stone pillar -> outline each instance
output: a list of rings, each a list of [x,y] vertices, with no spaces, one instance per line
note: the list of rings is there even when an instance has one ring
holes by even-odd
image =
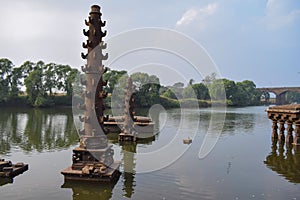
[[[300,146],[300,121],[296,121],[295,124],[295,128],[294,132],[295,130],[295,134],[294,143],[292,144],[299,146]]]
[[[285,121],[281,120],[279,122],[280,126],[279,127],[279,139],[280,141],[284,141],[285,139],[284,130],[285,132],[285,128],[284,124],[285,126]]]
[[[287,129],[286,142],[288,144],[292,144],[293,142],[293,129],[294,131],[293,126],[293,122],[291,121],[287,121],[287,126],[286,131]]]
[[[272,129],[272,138],[273,140],[277,140],[278,139],[278,135],[277,128],[278,130],[277,120],[273,119],[272,124],[273,122]]]

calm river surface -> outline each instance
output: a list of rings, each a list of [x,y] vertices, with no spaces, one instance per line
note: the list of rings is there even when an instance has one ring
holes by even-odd
[[[217,143],[209,155],[202,159],[198,159],[198,153],[208,128],[211,115],[221,111],[200,108],[200,112],[189,109],[184,110],[176,109],[171,109],[154,116],[156,122],[156,129],[160,130],[154,139],[133,145],[119,145],[114,136],[110,134],[109,138],[115,151],[114,159],[122,161],[121,171],[127,168],[128,173],[122,173],[117,183],[112,185],[88,184],[66,184],[60,171],[71,165],[72,149],[78,145],[78,136],[73,123],[72,110],[67,108],[50,109],[0,108],[0,157],[15,162],[24,162],[29,164],[29,170],[11,180],[0,179],[0,199],[19,200],[49,200],[55,199],[59,200],[70,199],[76,200],[137,199],[149,200],[158,199],[183,199],[187,200],[214,199],[300,199],[300,154],[294,153],[293,149],[271,143],[271,122],[264,111],[267,107],[248,107],[244,108],[227,108],[223,131]],[[146,166],[163,163],[176,154],[177,150],[189,147],[180,158],[161,169],[146,173],[134,173]],[[165,147],[170,148],[167,144],[171,141],[175,141],[169,154],[162,154],[148,161],[141,160],[137,154],[158,152]],[[197,130],[192,144],[188,145],[182,143],[182,138],[193,137],[193,130]],[[183,127],[177,128],[182,120],[183,115],[184,123]],[[179,139],[173,140],[176,134]],[[128,152],[135,152],[129,155]]]

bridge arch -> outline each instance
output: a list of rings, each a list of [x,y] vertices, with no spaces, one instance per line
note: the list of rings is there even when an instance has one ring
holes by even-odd
[[[261,92],[265,92],[274,93],[276,96],[276,105],[282,105],[287,103],[286,98],[286,96],[285,98],[287,92],[296,92],[300,93],[300,87],[268,87],[264,88],[258,88]]]

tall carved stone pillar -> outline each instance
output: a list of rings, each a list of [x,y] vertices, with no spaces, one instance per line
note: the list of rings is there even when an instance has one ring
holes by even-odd
[[[107,95],[103,87],[108,83],[102,79],[103,74],[107,71],[102,62],[108,58],[107,54],[103,55],[102,50],[106,48],[106,44],[101,39],[106,36],[106,31],[102,32],[102,28],[107,24],[101,20],[100,6],[94,5],[91,9],[88,20],[85,20],[85,25],[89,27],[89,30],[83,30],[83,34],[89,38],[82,46],[87,49],[87,54],[82,53],[81,56],[83,59],[87,59],[87,63],[85,67],[82,67],[82,70],[85,74],[85,79],[84,105],[78,105],[84,112],[84,116],[79,117],[84,124],[84,130],[81,131],[81,145],[73,150],[73,162],[72,166],[62,171],[62,173],[65,177],[65,179],[74,180],[103,181],[111,181],[117,179],[119,175],[119,171],[118,171],[120,163],[113,159],[114,152],[111,144],[108,144],[108,141],[104,131],[104,100]]]
[[[133,84],[131,78],[129,77],[127,81],[125,96],[124,118],[124,121],[122,131],[119,135],[119,141],[136,141],[136,132],[134,129],[134,119],[135,121],[133,107],[134,102],[133,93]]]

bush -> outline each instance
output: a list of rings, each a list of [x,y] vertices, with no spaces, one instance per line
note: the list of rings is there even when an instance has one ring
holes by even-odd
[[[179,108],[180,106],[179,101],[174,99],[172,99],[162,96],[160,96],[160,103],[163,107],[168,108]]]

